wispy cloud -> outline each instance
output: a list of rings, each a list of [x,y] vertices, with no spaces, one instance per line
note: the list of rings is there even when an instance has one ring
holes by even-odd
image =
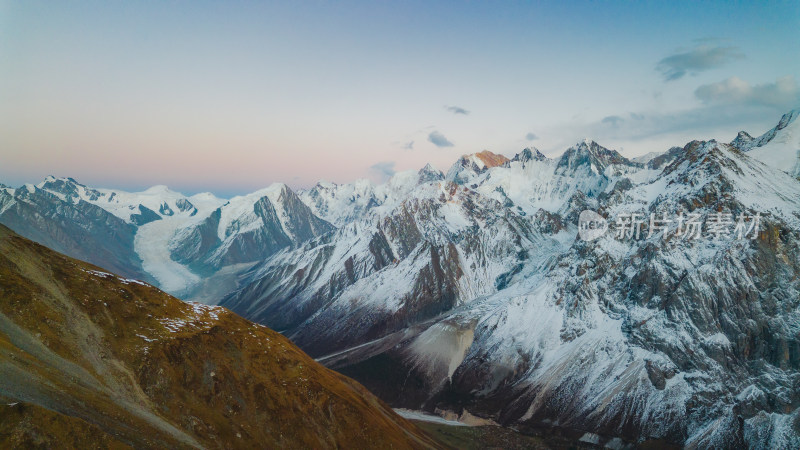
[[[444,135],[437,131],[432,131],[428,136],[428,141],[441,148],[454,146],[454,144],[447,139]]]
[[[666,82],[679,79],[688,74],[694,74],[722,66],[727,63],[733,60],[744,58],[744,54],[740,51],[738,47],[730,46],[725,47],[721,46],[711,46],[703,44],[698,46],[691,50],[684,52],[674,54],[664,58],[657,64],[656,70],[660,71]]]
[[[370,171],[379,177],[383,181],[387,180],[396,173],[395,166],[395,162],[389,161],[382,162],[378,162],[370,167]]]
[[[528,141],[532,141],[538,139],[538,136],[535,134],[531,132],[530,132],[526,134],[525,139]]]
[[[616,115],[611,115],[613,116],[608,116],[603,118],[600,123],[607,124],[608,124],[613,127],[618,127],[625,120],[621,117]]]
[[[768,106],[790,108],[800,104],[800,90],[796,81],[792,76],[781,77],[773,83],[768,83],[753,85],[735,76],[723,81],[700,86],[695,91],[695,96],[705,104],[729,105],[733,104],[759,106]]]
[[[446,110],[455,114],[469,115],[470,111],[458,106],[445,106]]]
[[[401,148],[408,150],[412,150],[414,147],[414,140],[407,142],[401,146],[403,147]]]

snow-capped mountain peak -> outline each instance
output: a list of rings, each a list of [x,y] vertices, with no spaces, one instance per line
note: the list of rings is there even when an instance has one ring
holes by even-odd
[[[740,131],[737,136],[730,144],[736,148],[743,149],[747,148],[750,144],[755,138],[745,131]]]
[[[533,147],[529,147],[524,149],[519,153],[514,156],[511,161],[519,161],[524,163],[532,160],[539,161],[548,159],[545,155],[540,152],[537,148]]]
[[[218,237],[223,240],[235,233],[247,232],[262,227],[265,219],[264,214],[274,214],[280,223],[280,226],[290,239],[295,239],[293,221],[299,212],[298,208],[303,209],[308,208],[293,190],[287,185],[283,183],[274,183],[268,187],[245,195],[232,198],[222,208],[218,228]]]
[[[796,177],[800,177],[800,120],[796,120],[800,114],[800,108],[783,115],[776,126],[759,137],[744,143],[738,136],[731,144],[746,152],[752,157],[757,159],[768,165],[786,172]]]
[[[636,168],[642,168],[642,164],[634,162],[626,158],[615,150],[608,149],[591,140],[584,139],[584,140],[566,150],[559,160],[557,167],[569,169],[573,170],[582,165],[590,165],[597,174],[602,173],[610,166],[626,166]]]
[[[444,179],[444,174],[440,171],[436,169],[429,163],[422,168],[418,172],[418,184],[423,183],[434,181],[439,181]]]
[[[509,161],[509,159],[502,155],[494,153],[488,150],[485,150],[480,152],[461,156],[451,167],[446,174],[445,179],[460,184],[470,184],[475,177],[481,175],[491,168],[498,167]]]
[[[164,185],[154,185],[143,191],[143,193],[154,194],[169,194],[174,192],[170,190],[168,186]]]

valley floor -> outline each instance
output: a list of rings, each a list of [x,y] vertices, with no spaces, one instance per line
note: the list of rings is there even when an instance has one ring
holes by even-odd
[[[560,430],[541,430],[531,431],[530,435],[508,428],[497,426],[465,426],[461,424],[449,424],[438,421],[432,421],[426,418],[422,420],[413,418],[409,420],[447,449],[469,450],[488,449],[496,449],[513,450],[517,449],[538,450],[550,449],[554,450],[581,449],[633,449],[668,450],[681,448],[658,441],[648,441],[635,445],[627,443],[619,439],[597,442],[599,437],[590,433],[571,432]]]
[[[580,449],[598,448],[592,445],[579,442],[573,439],[552,436],[544,437],[528,436],[507,428],[496,426],[483,426],[471,427],[459,425],[453,425],[423,420],[415,420],[410,421],[448,449],[470,450],[485,449]]]

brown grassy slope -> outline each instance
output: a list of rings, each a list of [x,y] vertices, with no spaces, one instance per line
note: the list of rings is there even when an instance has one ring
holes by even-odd
[[[50,449],[111,449],[116,450],[130,449],[131,447],[117,440],[97,427],[75,417],[66,416],[38,406],[25,403],[7,403],[0,398],[0,444],[1,448]]]
[[[78,419],[110,435],[115,440],[138,447],[287,448],[423,448],[435,445],[422,433],[355,382],[316,363],[280,334],[249,322],[224,309],[185,303],[149,286],[104,273],[94,266],[66,257],[27,240],[0,226],[0,396],[34,405]]]

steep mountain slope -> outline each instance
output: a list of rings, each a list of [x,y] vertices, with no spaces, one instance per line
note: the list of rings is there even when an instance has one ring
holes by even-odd
[[[519,264],[535,248],[559,247],[557,239],[544,239],[521,217],[508,211],[501,204],[450,182],[434,181],[419,185],[405,200],[381,216],[368,218],[311,241],[301,247],[282,252],[254,269],[248,276],[244,288],[219,303],[239,313],[283,331],[312,354],[319,355],[380,337],[419,321],[430,318],[480,296],[494,292],[499,279],[509,279],[517,273]]]
[[[87,264],[61,256],[0,226],[0,389],[3,445],[81,444],[80,433],[86,433],[94,446],[106,442],[110,447],[163,448],[347,447],[422,448],[432,446],[426,437],[356,383],[320,366],[275,332],[249,322],[221,308],[182,302],[140,281],[117,277]]]
[[[280,249],[296,245],[334,229],[331,225],[314,215],[292,190],[281,183],[268,188],[227,202],[207,193],[187,197],[162,186],[155,186],[143,192],[137,193],[87,187],[70,178],[48,177],[37,186],[28,185],[20,189],[0,188],[0,222],[30,238],[72,256],[89,261],[132,277],[147,279],[172,294],[187,298],[201,298],[207,301],[215,300],[234,288],[239,274],[253,263],[267,258]]]
[[[80,419],[55,412],[37,405],[21,402],[11,402],[0,395],[0,443],[5,448],[88,448],[131,449],[131,446],[115,438],[98,427]]]
[[[800,235],[800,182],[734,148],[715,142],[695,141],[640,164],[590,141],[583,141],[553,160],[530,148],[495,167],[480,166],[472,157],[461,158],[448,172],[446,180],[419,184],[391,209],[380,203],[349,225],[294,250],[285,250],[250,272],[247,285],[222,302],[245,316],[277,326],[327,365],[356,378],[395,406],[472,414],[519,428],[560,427],[641,442],[653,440],[697,448],[719,447],[790,448],[800,445],[800,302]],[[613,224],[627,213],[670,215],[693,213],[707,220],[719,213],[731,213],[731,219],[759,214],[761,226],[756,240],[713,235],[706,224],[699,240],[645,234],[626,240],[613,230],[592,243],[576,238],[578,217],[585,208],[597,211]]]
[[[285,251],[257,266],[244,278],[243,287],[219,303],[253,320],[280,330],[313,355],[331,353],[381,337],[428,319],[503,288],[565,248],[562,218],[552,213],[584,202],[585,193],[595,196],[625,176],[644,178],[652,172],[593,142],[583,142],[570,149],[558,161],[527,151],[511,161],[488,152],[463,157],[448,172],[448,180],[423,176],[430,168],[396,175],[382,190],[374,190],[370,208],[361,209],[360,219],[303,246]],[[396,195],[374,195],[375,192],[391,192]],[[361,203],[350,197],[350,205]]]
[[[654,171],[647,170],[640,164],[632,162],[613,150],[607,149],[592,141],[583,141],[568,149],[558,159],[549,159],[536,150],[527,149],[502,166],[479,171],[461,169],[457,162],[449,172],[447,176],[461,184],[469,186],[485,196],[494,198],[523,215],[535,215],[541,210],[551,213],[556,213],[566,205],[577,194],[593,197],[598,195],[623,178],[629,178],[635,181],[645,180],[654,175]]]
[[[783,115],[777,126],[757,138],[753,138],[745,132],[740,132],[736,139],[730,144],[746,152],[752,157],[757,159],[772,167],[786,172],[796,177],[800,177],[800,123],[797,119],[800,114],[800,108]]]
[[[309,209],[287,185],[275,184],[271,187],[240,197],[235,197],[213,212],[200,223],[182,230],[175,235],[170,247],[174,259],[196,269],[200,272],[208,272],[226,265],[263,260],[279,250],[297,243],[303,242],[332,230],[332,226],[312,213]]]
[[[65,200],[59,195],[32,185],[27,185],[18,189],[0,188],[0,222],[17,231],[23,236],[41,243],[55,250],[109,269],[128,276],[152,281],[143,268],[141,259],[134,250],[136,227],[103,209],[90,203],[81,201],[74,203]]]
[[[338,227],[369,217],[376,217],[395,207],[406,198],[418,185],[429,182],[444,180],[443,174],[429,164],[418,171],[413,170],[396,173],[386,183],[375,186],[368,180],[362,179],[350,184],[339,184],[320,182],[312,188],[301,192],[300,197],[311,209],[313,213]]]
[[[446,178],[459,184],[464,184],[469,180],[469,175],[462,177],[461,174],[477,174],[483,173],[491,168],[500,166],[508,161],[508,158],[502,155],[495,154],[487,150],[477,153],[468,155],[464,155],[451,167],[446,176]]]
[[[625,241],[608,234],[593,242],[578,240],[539,270],[507,288],[400,334],[326,357],[320,361],[356,378],[397,406],[470,412],[517,428],[551,426],[582,430],[639,441],[657,439],[696,448],[724,447],[795,448],[800,444],[800,267],[800,183],[722,144],[693,142],[656,180],[599,197],[593,206],[612,220],[630,211],[675,215],[681,210],[708,216],[722,210],[737,214],[761,212],[762,228],[757,240],[664,238],[662,233]]]

